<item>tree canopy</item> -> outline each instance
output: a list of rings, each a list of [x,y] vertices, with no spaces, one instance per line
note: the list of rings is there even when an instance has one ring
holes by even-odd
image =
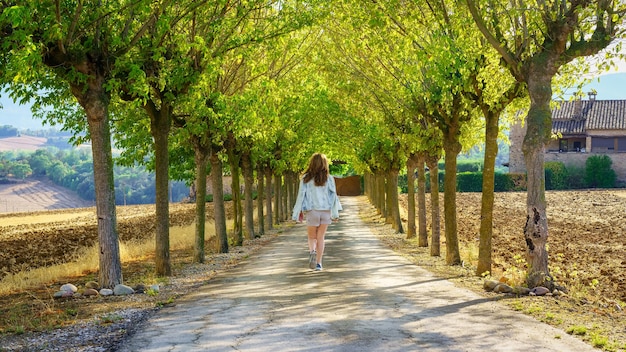
[[[460,152],[484,143],[487,149],[485,167],[493,175],[498,136],[504,128],[500,116],[529,96],[528,129],[524,146],[529,172],[529,219],[536,213],[543,221],[526,226],[527,239],[533,228],[546,229],[541,150],[549,138],[551,86],[576,75],[575,59],[596,53],[624,34],[624,5],[609,1],[513,2],[368,0],[304,1],[293,0],[255,1],[199,0],[80,1],[76,3],[24,0],[1,4],[0,84],[18,102],[32,101],[38,115],[92,142],[94,179],[102,253],[101,280],[106,287],[122,281],[117,242],[115,205],[124,176],[113,177],[112,139],[121,152],[120,164],[141,164],[154,171],[157,235],[157,273],[169,275],[168,180],[183,180],[205,193],[207,173],[211,174],[213,188],[221,188],[221,174],[230,173],[236,183],[243,173],[246,191],[250,191],[253,174],[286,189],[291,177],[303,170],[311,153],[324,151],[331,159],[350,163],[357,172],[375,174],[385,185],[390,219],[401,232],[399,211],[393,207],[399,170],[411,168],[445,157],[445,197],[446,257],[448,264],[461,264],[456,234],[456,159]],[[222,251],[229,250],[224,218],[215,223]],[[489,204],[494,200],[485,192],[482,228],[490,229]],[[197,227],[196,261],[203,260],[203,224]],[[277,197],[274,206],[279,216],[288,209]],[[197,203],[197,219],[203,219],[203,195]],[[548,277],[547,269],[535,262],[533,271]],[[485,177],[482,188],[493,191],[493,178]],[[490,231],[484,232],[485,251],[490,252]],[[252,218],[252,203],[246,203],[247,218]],[[249,238],[253,236],[253,222],[246,225]],[[218,202],[215,210],[223,217],[223,205]],[[488,256],[481,270],[491,270]],[[18,174],[29,173],[24,167],[15,169]],[[272,202],[266,210],[271,220]],[[236,221],[234,231],[243,231]]]

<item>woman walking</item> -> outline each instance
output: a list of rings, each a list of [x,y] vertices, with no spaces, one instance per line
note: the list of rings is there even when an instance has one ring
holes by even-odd
[[[309,267],[317,271],[322,271],[322,258],[324,253],[325,243],[325,234],[329,224],[333,221],[338,221],[339,216],[338,212],[342,209],[336,192],[336,188],[334,179],[329,173],[329,165],[328,160],[324,154],[314,153],[310,159],[308,167],[300,181],[299,191],[293,211],[292,219],[298,221],[302,221],[302,213],[306,217],[309,254]]]

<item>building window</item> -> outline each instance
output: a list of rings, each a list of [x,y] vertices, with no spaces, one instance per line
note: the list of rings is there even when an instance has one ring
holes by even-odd
[[[597,152],[608,151],[613,151],[615,148],[615,139],[613,138],[593,138],[592,141],[592,145],[593,151]]]
[[[619,139],[618,137],[617,143],[618,151],[622,152],[626,152],[626,137],[620,137]]]
[[[573,147],[576,152],[580,152],[582,148],[582,143],[580,141],[576,141],[573,143]]]
[[[568,150],[568,140],[566,139],[560,139],[559,142],[559,151],[562,152],[567,152]]]

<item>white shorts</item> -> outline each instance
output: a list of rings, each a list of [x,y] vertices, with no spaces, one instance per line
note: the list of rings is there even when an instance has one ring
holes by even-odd
[[[331,214],[330,210],[312,210],[305,213],[306,217],[307,226],[312,226],[317,227],[323,224],[331,224]]]

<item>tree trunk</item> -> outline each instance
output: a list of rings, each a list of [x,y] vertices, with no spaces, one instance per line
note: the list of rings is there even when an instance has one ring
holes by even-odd
[[[497,141],[499,130],[498,126],[499,122],[499,113],[486,112],[485,116],[486,122],[485,148],[483,172],[482,197],[481,210],[480,236],[478,262],[476,272],[479,277],[485,273],[492,274],[492,247],[493,225],[493,212],[495,179],[495,162],[498,151]]]
[[[241,203],[240,181],[239,170],[239,156],[233,151],[229,151],[229,162],[231,170],[231,181],[232,179],[231,187],[233,207],[233,237],[235,242],[235,246],[243,246],[243,211]]]
[[[273,225],[272,202],[272,196],[273,198],[272,189],[272,171],[270,167],[266,165],[265,170],[265,176],[266,184],[265,188],[266,206],[266,223],[268,230],[273,230]]]
[[[430,189],[431,197],[431,248],[430,252],[432,256],[440,256],[440,216],[439,193],[438,157],[429,156],[426,159],[427,166],[429,166],[431,190]]]
[[[394,211],[393,198],[392,193],[398,193],[396,188],[395,192],[391,189],[393,180],[392,179],[392,170],[383,174],[383,179],[385,180],[384,185],[385,200],[385,204],[384,208],[387,210],[384,218],[386,223],[392,225],[393,230],[397,230],[395,226],[394,219]]]
[[[253,193],[254,179],[251,156],[249,152],[244,152],[242,155],[242,171],[244,179],[244,206],[245,228],[246,237],[249,241],[255,237],[254,230],[254,212]]]
[[[371,174],[367,172],[364,172],[363,178],[363,182],[364,186],[363,193],[368,199],[370,202],[372,201],[371,196],[370,178]]]
[[[416,154],[411,154],[407,161],[407,192],[408,206],[407,232],[406,239],[416,238],[416,227],[415,220],[416,216],[415,195],[415,182]]]
[[[426,219],[426,194],[425,187],[426,189],[425,176],[425,155],[422,151],[417,154],[417,180],[418,188],[417,192],[418,204],[418,247],[428,247],[428,237]]]
[[[169,161],[168,138],[171,125],[171,116],[169,107],[165,106],[157,111],[152,107],[147,107],[148,112],[151,119],[151,131],[154,141],[155,159],[156,219],[156,245],[155,254],[156,274],[162,276],[167,276],[171,275],[169,232]]]
[[[551,289],[555,286],[548,268],[548,254],[546,246],[548,237],[548,226],[546,212],[545,185],[544,156],[544,148],[550,137],[551,129],[551,115],[550,102],[552,93],[551,86],[551,76],[545,75],[539,75],[528,78],[528,87],[531,103],[527,118],[527,131],[523,143],[523,150],[527,173],[527,218],[524,230],[524,234],[527,250],[526,254],[528,267],[527,283],[529,288],[540,286],[545,286]]]
[[[400,214],[399,206],[398,191],[398,181],[399,169],[391,169],[388,173],[388,177],[387,182],[388,186],[387,188],[390,201],[388,202],[389,206],[389,214],[391,214],[392,226],[396,231],[398,233],[404,233],[402,221]]]
[[[86,91],[81,87],[72,87],[72,91],[83,107],[86,113],[92,145],[92,150],[98,231],[99,247],[99,282],[101,287],[112,288],[123,281],[119,247],[119,239],[117,230],[114,183],[113,164],[111,145],[111,136],[109,127],[108,110],[109,98],[102,86],[91,86]]]
[[[205,240],[206,206],[207,180],[207,161],[209,153],[207,148],[203,148],[200,144],[199,140],[194,140],[194,158],[196,169],[196,176],[195,180],[196,190],[196,197],[195,201],[196,205],[195,214],[195,236],[193,261],[196,263],[203,263],[205,255]]]
[[[281,223],[282,213],[282,199],[281,201],[282,194],[281,190],[282,184],[281,175],[275,172],[274,177],[274,216],[275,214],[274,224],[277,225]]]
[[[386,219],[387,215],[386,200],[385,194],[386,196],[385,178],[383,172],[377,171],[375,175],[376,181],[376,195],[377,207],[383,219]]]
[[[265,227],[264,204],[264,196],[265,198],[264,191],[265,186],[264,183],[264,176],[263,167],[259,166],[257,170],[257,210],[258,230],[257,235],[260,236],[264,235]]]
[[[444,183],[444,214],[446,245],[446,263],[449,265],[460,265],[461,261],[459,249],[457,224],[456,209],[456,186],[457,156],[461,149],[461,145],[458,139],[459,126],[455,125],[448,128],[444,135],[445,168]]]
[[[217,150],[212,150],[210,155],[211,171],[211,175],[213,195],[214,214],[216,235],[218,240],[219,253],[228,253],[229,249],[226,225],[226,221],[223,186],[222,163],[219,157]]]
[[[286,221],[288,220],[290,216],[289,205],[289,190],[290,186],[289,181],[289,176],[288,172],[284,172],[283,175],[283,184],[281,193],[282,197],[282,215],[281,219],[282,221]]]

